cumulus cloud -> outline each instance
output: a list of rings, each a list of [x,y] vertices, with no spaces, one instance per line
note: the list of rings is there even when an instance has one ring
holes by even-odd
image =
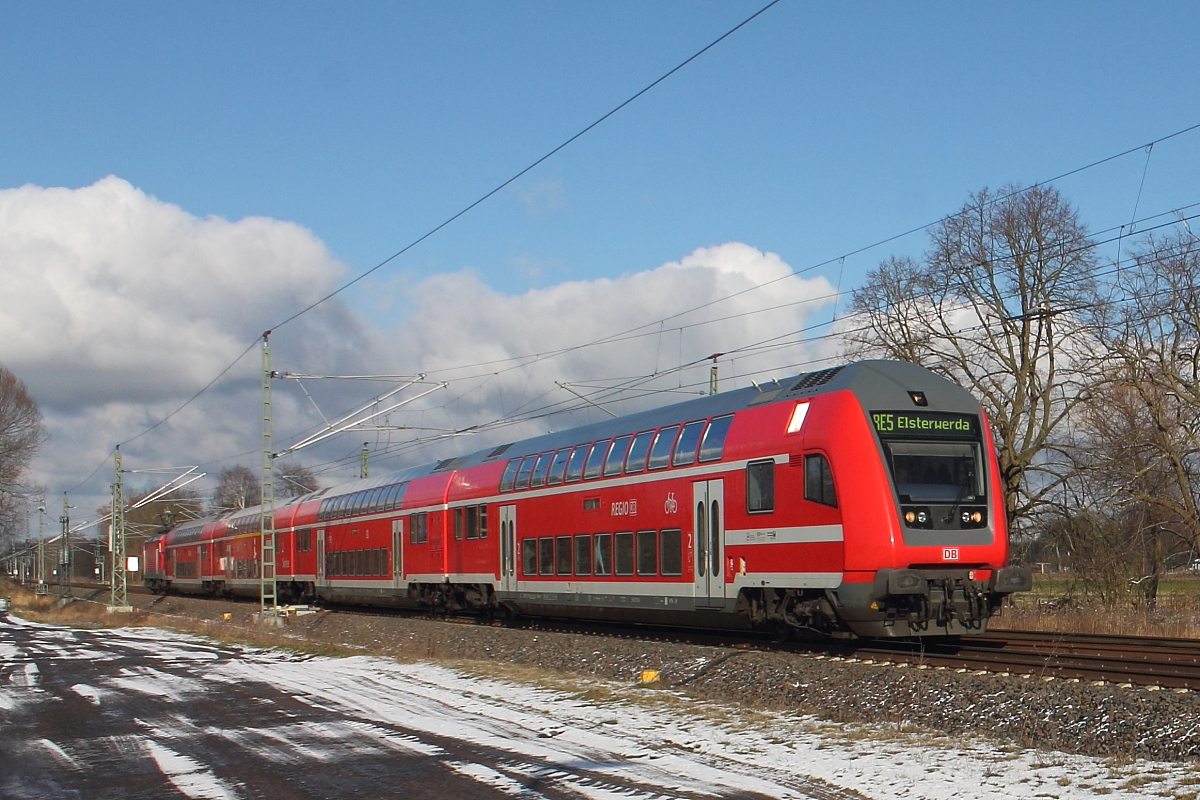
[[[780,257],[737,242],[698,249],[678,261],[620,277],[568,282],[515,295],[496,293],[470,271],[428,277],[412,290],[404,323],[388,334],[394,351],[411,355],[405,369],[455,381],[437,418],[424,411],[424,419],[459,428],[530,415],[573,397],[555,383],[576,384],[582,393],[593,394],[597,385],[637,385],[637,391],[601,392],[606,407],[620,414],[705,392],[709,363],[695,363],[714,353],[729,353],[720,362],[726,387],[804,370],[803,362],[819,356],[817,348],[794,343],[801,337],[784,335],[802,330],[813,313],[830,300],[833,289],[823,277],[798,278]],[[537,421],[499,435],[501,439],[579,423],[604,413],[587,407],[579,411]],[[472,439],[444,445],[462,450],[483,446]],[[776,346],[763,350],[749,346],[769,342]],[[669,393],[650,395],[648,388]]]
[[[215,217],[199,218],[111,176],[79,189],[28,186],[0,191],[0,361],[23,379],[43,409],[53,438],[37,464],[38,480],[52,489],[79,481],[118,443],[162,419],[224,369],[267,327],[326,294],[345,270],[312,233],[295,224],[256,216],[232,222]],[[245,449],[245,431],[253,432],[259,380],[257,354],[252,354],[209,396],[144,442],[145,460],[169,464],[215,458]],[[282,349],[297,360],[322,364],[356,361],[365,332],[357,320],[335,301],[290,327]]]
[[[43,404],[59,410],[79,409],[106,400],[153,402],[198,388],[218,372],[268,325],[324,294],[343,269],[314,235],[295,224],[257,217],[232,222],[214,217],[203,219],[149,196],[119,178],[110,176],[82,189],[24,187],[0,191],[0,276],[3,280],[5,313],[0,316],[0,360],[23,377]]]
[[[780,257],[737,242],[697,249],[678,260],[621,276],[556,284],[512,295],[495,291],[472,270],[434,275],[405,286],[395,303],[395,327],[385,328],[335,298],[271,336],[278,370],[328,374],[423,374],[450,385],[385,420],[408,431],[348,434],[302,455],[308,463],[337,462],[370,437],[383,449],[376,469],[398,467],[599,418],[603,414],[557,386],[562,382],[620,414],[705,391],[710,353],[720,352],[723,388],[800,371],[822,352],[796,340],[833,291],[823,278],[798,278]],[[5,288],[0,317],[0,361],[25,380],[44,410],[53,439],[36,464],[36,478],[54,493],[84,480],[118,444],[154,425],[208,383],[267,328],[328,293],[346,272],[314,234],[295,224],[266,218],[204,219],[150,196],[116,177],[80,189],[25,187],[0,191],[0,278]],[[258,354],[254,352],[187,409],[123,449],[134,468],[213,462],[256,464],[260,414]],[[274,392],[277,451],[321,423],[321,416],[295,382],[280,382]],[[329,419],[379,392],[378,384],[314,382],[304,385]],[[99,500],[112,472],[102,466],[82,491],[85,509]],[[357,464],[346,458],[345,467],[322,478],[329,484],[352,477]],[[454,431],[480,425],[474,435],[438,440],[439,431]]]

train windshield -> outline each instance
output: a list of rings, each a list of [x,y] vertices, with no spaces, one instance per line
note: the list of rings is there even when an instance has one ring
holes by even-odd
[[[884,446],[887,453],[897,491],[903,502],[958,503],[981,502],[984,498],[983,472],[978,444],[971,443],[915,442],[885,442]]]

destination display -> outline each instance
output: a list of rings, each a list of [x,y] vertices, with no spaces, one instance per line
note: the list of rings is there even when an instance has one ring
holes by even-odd
[[[870,415],[874,426],[880,436],[886,438],[944,438],[978,440],[979,424],[977,415],[927,411],[872,411]]]

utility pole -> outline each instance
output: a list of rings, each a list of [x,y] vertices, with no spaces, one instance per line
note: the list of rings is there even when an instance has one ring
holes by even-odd
[[[360,455],[360,479],[365,479],[369,477],[369,456],[368,443],[364,442]]]
[[[273,460],[275,456],[272,443],[271,381],[274,376],[270,362],[269,338],[270,330],[262,334],[262,413],[260,467],[261,500],[260,513],[260,526],[261,536],[260,545],[261,577],[260,610],[263,615],[277,612],[278,600],[275,567],[275,534],[273,524],[274,506]]]
[[[48,594],[48,589],[45,578],[45,542],[44,535],[45,513],[45,505],[43,501],[39,506],[38,510],[39,516],[37,558],[36,578],[37,582],[35,592],[38,596]]]
[[[717,359],[725,354],[723,353],[715,353],[708,357],[713,362],[710,369],[709,384],[709,395],[714,395],[718,393],[718,370]]]
[[[63,498],[63,509],[60,521],[62,528],[62,533],[60,541],[60,597],[66,599],[71,597],[70,575],[71,569],[71,554],[69,534],[70,530],[69,509],[67,495],[64,491]]]
[[[115,451],[114,460],[114,477],[112,487],[112,500],[109,549],[112,561],[110,573],[111,583],[109,611],[114,612],[131,610],[127,598],[126,544],[125,517],[125,504],[123,496],[123,482],[121,464],[121,454],[118,446]]]

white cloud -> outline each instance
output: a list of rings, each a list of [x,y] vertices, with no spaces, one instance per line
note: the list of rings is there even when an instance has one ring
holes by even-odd
[[[264,218],[249,218],[233,222],[213,217],[201,219],[150,196],[112,176],[80,189],[25,187],[0,191],[0,272],[5,288],[0,326],[0,359],[27,382],[44,405],[71,410],[103,400],[154,402],[199,388],[227,364],[267,326],[325,293],[342,269],[316,237],[298,225]]]
[[[314,235],[296,224],[264,218],[201,219],[111,176],[83,189],[25,187],[0,191],[0,279],[5,287],[0,314],[0,361],[26,382],[44,410],[53,439],[36,464],[34,478],[55,493],[78,483],[102,463],[112,447],[156,423],[201,389],[267,328],[330,292],[345,271]],[[750,378],[797,373],[818,350],[802,343],[760,353],[738,349],[802,328],[833,290],[823,278],[797,278],[780,257],[737,242],[697,249],[678,261],[619,277],[568,282],[509,295],[492,290],[473,270],[435,275],[408,286],[396,300],[400,323],[383,331],[335,298],[271,336],[275,369],[324,374],[425,372],[452,385],[390,418],[393,424],[454,429],[527,414],[538,407],[575,400],[554,381],[580,386],[650,375],[649,388],[703,392],[711,352],[733,353],[721,360],[723,388],[745,385]],[[259,413],[259,356],[255,350],[195,404],[123,449],[128,466],[139,468],[208,462],[240,455],[240,463],[257,464]],[[602,413],[592,410],[540,419],[511,428],[436,443],[415,452],[394,453],[377,468],[397,467],[407,460],[444,457],[516,437],[584,422]],[[275,389],[276,450],[321,420],[294,382],[278,382]],[[378,384],[306,383],[328,418],[344,412],[381,390]],[[351,455],[369,435],[357,432],[302,455],[310,463]],[[685,397],[628,392],[604,401],[619,414]],[[80,505],[90,509],[110,480],[111,468],[102,467],[81,494]],[[636,337],[583,346],[646,324]],[[680,373],[680,363],[702,362]],[[392,433],[394,443],[414,436]],[[349,468],[326,482],[351,476]]]
[[[409,312],[401,326],[389,334],[395,351],[411,355],[404,369],[459,380],[440,401],[453,400],[436,419],[449,428],[503,419],[572,397],[554,382],[585,384],[658,374],[648,387],[703,392],[709,365],[705,362],[680,373],[675,368],[720,351],[732,354],[720,361],[724,386],[745,385],[751,377],[783,376],[806,369],[797,365],[817,354],[817,349],[798,345],[763,352],[736,350],[804,327],[812,312],[822,306],[833,290],[824,278],[797,278],[779,256],[736,242],[696,250],[682,259],[649,270],[613,278],[568,282],[515,295],[498,294],[469,271],[428,277],[411,291]],[[633,391],[605,405],[620,413],[684,398],[681,394],[649,396]],[[580,422],[601,412],[589,412],[524,426],[519,432],[529,434]],[[646,324],[633,336],[555,356],[556,351],[595,342]],[[490,442],[462,439],[444,446],[466,451]],[[545,354],[516,370],[509,359],[532,354]],[[510,431],[500,435],[507,440],[518,434]],[[659,325],[654,321],[682,314]]]

